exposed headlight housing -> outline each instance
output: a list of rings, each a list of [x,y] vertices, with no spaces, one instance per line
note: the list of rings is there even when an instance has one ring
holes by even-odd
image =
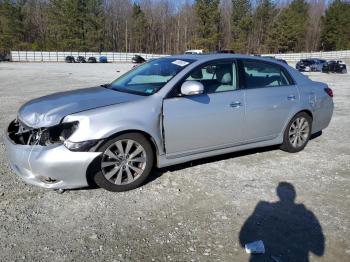
[[[75,132],[78,127],[79,122],[72,122],[68,123],[64,123],[51,127],[45,129],[41,129],[40,140],[39,144],[42,145],[61,144],[65,141]]]
[[[46,146],[54,144],[61,144],[65,141],[75,132],[78,127],[79,122],[75,121],[67,123],[62,123],[58,125],[50,127],[38,128],[31,128],[25,125],[17,119],[11,122],[7,130],[7,134],[13,142],[17,144],[28,145],[37,145]]]
[[[92,140],[80,142],[73,142],[69,141],[69,137],[77,130],[79,122],[75,121],[75,122],[62,123],[62,124],[52,127],[42,131],[40,139],[40,143],[44,145],[57,144],[64,144],[65,147],[72,151],[78,152],[82,152],[87,151],[92,147],[97,144],[97,140]]]

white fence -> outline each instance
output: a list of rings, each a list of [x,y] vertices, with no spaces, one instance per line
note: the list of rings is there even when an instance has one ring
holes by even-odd
[[[109,62],[131,62],[132,57],[136,54],[140,55],[146,59],[163,57],[167,55],[136,53],[108,52],[66,52],[56,51],[52,52],[42,51],[11,51],[12,61],[17,62],[64,62],[67,55],[68,56],[72,56],[76,58],[78,56],[82,56],[87,59],[90,57],[94,57],[98,60],[102,56],[106,56]],[[341,60],[350,61],[350,50],[346,50],[342,51],[320,52],[298,53],[272,54],[263,54],[263,56],[272,56],[283,59],[287,61],[294,62],[307,58],[319,58],[329,60]]]
[[[101,56],[106,56],[109,63],[110,62],[131,62],[132,57],[136,54],[140,55],[146,59],[163,57],[164,55],[155,54],[135,53],[128,53],[106,52],[68,52],[54,51],[50,52],[44,51],[11,51],[11,55],[12,61],[17,62],[64,62],[67,56],[72,56],[76,58],[79,56],[83,56],[87,59],[90,57],[95,57],[98,61]]]
[[[345,60],[350,61],[350,50],[342,50],[344,51],[340,51],[320,52],[298,53],[294,53],[276,54],[263,54],[263,56],[273,56],[277,58],[283,59],[287,61],[295,62],[301,60],[299,59],[314,58],[318,58],[328,60]]]

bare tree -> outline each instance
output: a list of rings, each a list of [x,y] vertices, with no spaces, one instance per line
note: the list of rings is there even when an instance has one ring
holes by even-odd
[[[35,49],[42,49],[46,47],[46,43],[48,31],[47,27],[48,23],[47,4],[45,0],[30,0],[23,3],[22,11],[24,16],[24,24],[25,26],[24,31],[25,35],[24,37],[26,42],[32,43],[32,47],[35,51]]]
[[[321,33],[321,20],[326,8],[326,5],[325,0],[310,0],[309,16],[309,20],[306,37],[305,40],[305,47],[306,51],[312,51],[319,50],[319,46]]]
[[[230,0],[221,0],[220,7],[221,16],[219,17],[221,18],[220,25],[221,35],[222,37],[220,43],[220,47],[221,49],[230,48],[232,39],[232,30],[231,25],[232,19],[232,1]]]
[[[106,34],[106,45],[109,50],[122,51],[126,51],[130,50],[130,41],[128,41],[130,38],[130,30],[128,30],[128,26],[130,26],[131,13],[132,9],[132,5],[130,1],[124,0],[105,0],[105,6],[106,20],[105,24]]]

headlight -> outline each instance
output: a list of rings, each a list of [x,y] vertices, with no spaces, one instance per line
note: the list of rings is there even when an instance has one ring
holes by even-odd
[[[49,128],[43,129],[41,131],[40,140],[40,144],[43,145],[57,144],[57,143],[61,144],[65,141],[74,133],[78,126],[78,122],[72,122],[70,123],[63,123]]]
[[[73,151],[77,151],[82,152],[87,151],[97,143],[97,140],[92,140],[80,142],[72,142],[68,140],[67,140],[63,142],[65,143],[64,144],[69,150]]]

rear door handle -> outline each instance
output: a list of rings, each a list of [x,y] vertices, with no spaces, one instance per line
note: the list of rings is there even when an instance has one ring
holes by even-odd
[[[296,96],[294,95],[288,95],[287,99],[290,100],[295,100],[296,98]]]
[[[238,108],[242,106],[242,103],[238,101],[234,101],[236,102],[233,102],[229,105],[234,108]]]

